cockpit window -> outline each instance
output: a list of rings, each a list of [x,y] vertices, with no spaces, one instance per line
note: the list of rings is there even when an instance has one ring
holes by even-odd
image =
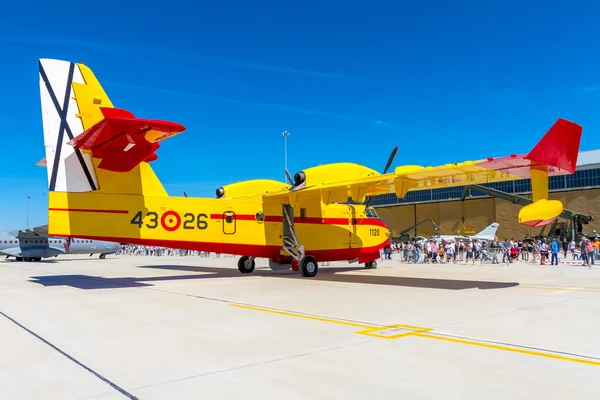
[[[377,214],[374,209],[375,208],[370,207],[365,210],[365,215],[369,218],[379,218]]]

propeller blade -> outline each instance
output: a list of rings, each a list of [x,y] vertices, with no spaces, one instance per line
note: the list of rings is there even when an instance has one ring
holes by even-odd
[[[398,150],[398,146],[396,146],[393,150],[390,156],[384,169],[383,174],[386,174],[392,163]],[[367,209],[370,205],[371,202],[373,198],[372,196],[370,197],[369,197],[365,204],[365,209]]]
[[[393,161],[398,150],[398,146],[396,146],[392,152],[384,169],[383,174],[386,174]]]
[[[292,185],[293,187],[294,183],[293,180],[288,170],[286,170],[288,169],[284,170],[288,180],[291,186]]]

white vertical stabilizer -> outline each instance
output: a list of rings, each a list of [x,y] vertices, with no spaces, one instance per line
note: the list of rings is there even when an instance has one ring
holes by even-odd
[[[44,136],[49,187],[49,191],[67,192],[84,192],[98,189],[98,185],[90,155],[66,143],[84,131],[82,123],[78,116],[79,110],[74,95],[72,82],[86,84],[77,65],[67,61],[48,59],[39,59],[40,90]]]
[[[497,231],[499,227],[499,223],[493,223],[487,227],[483,230],[475,235],[478,238],[488,240],[494,240]]]

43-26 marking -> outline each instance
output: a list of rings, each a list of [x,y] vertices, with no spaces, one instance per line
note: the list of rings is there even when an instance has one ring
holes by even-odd
[[[208,215],[203,213],[196,214],[192,213],[187,213],[183,214],[183,218],[176,212],[171,210],[165,212],[159,217],[159,213],[152,211],[147,211],[144,216],[143,211],[138,211],[130,221],[131,224],[136,225],[140,228],[144,225],[150,229],[156,229],[159,225],[164,229],[168,231],[175,231],[181,227],[184,229],[198,229],[203,230],[208,227],[208,222],[204,219],[208,219]],[[147,219],[146,223],[144,223],[144,219]]]

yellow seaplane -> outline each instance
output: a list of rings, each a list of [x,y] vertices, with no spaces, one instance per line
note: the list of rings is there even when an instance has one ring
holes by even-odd
[[[54,236],[84,238],[239,255],[238,269],[243,273],[252,273],[256,258],[267,258],[272,270],[292,269],[309,278],[317,275],[319,262],[344,261],[364,263],[367,268],[375,267],[381,250],[389,241],[389,230],[369,204],[373,196],[394,192],[400,199],[410,191],[531,178],[534,202],[519,211],[519,222],[533,226],[541,226],[552,222],[563,210],[561,201],[548,200],[548,176],[574,174],[582,128],[573,122],[559,118],[529,154],[426,167],[413,165],[401,166],[387,173],[397,149],[393,152],[383,173],[355,163],[337,163],[307,168],[292,175],[286,171],[289,182],[261,179],[228,184],[217,189],[215,198],[195,198],[168,194],[150,165],[157,157],[156,152],[164,140],[184,132],[184,126],[174,122],[138,118],[125,109],[115,108],[91,69],[84,64],[52,59],[39,59],[40,90],[48,183],[48,232]]]

